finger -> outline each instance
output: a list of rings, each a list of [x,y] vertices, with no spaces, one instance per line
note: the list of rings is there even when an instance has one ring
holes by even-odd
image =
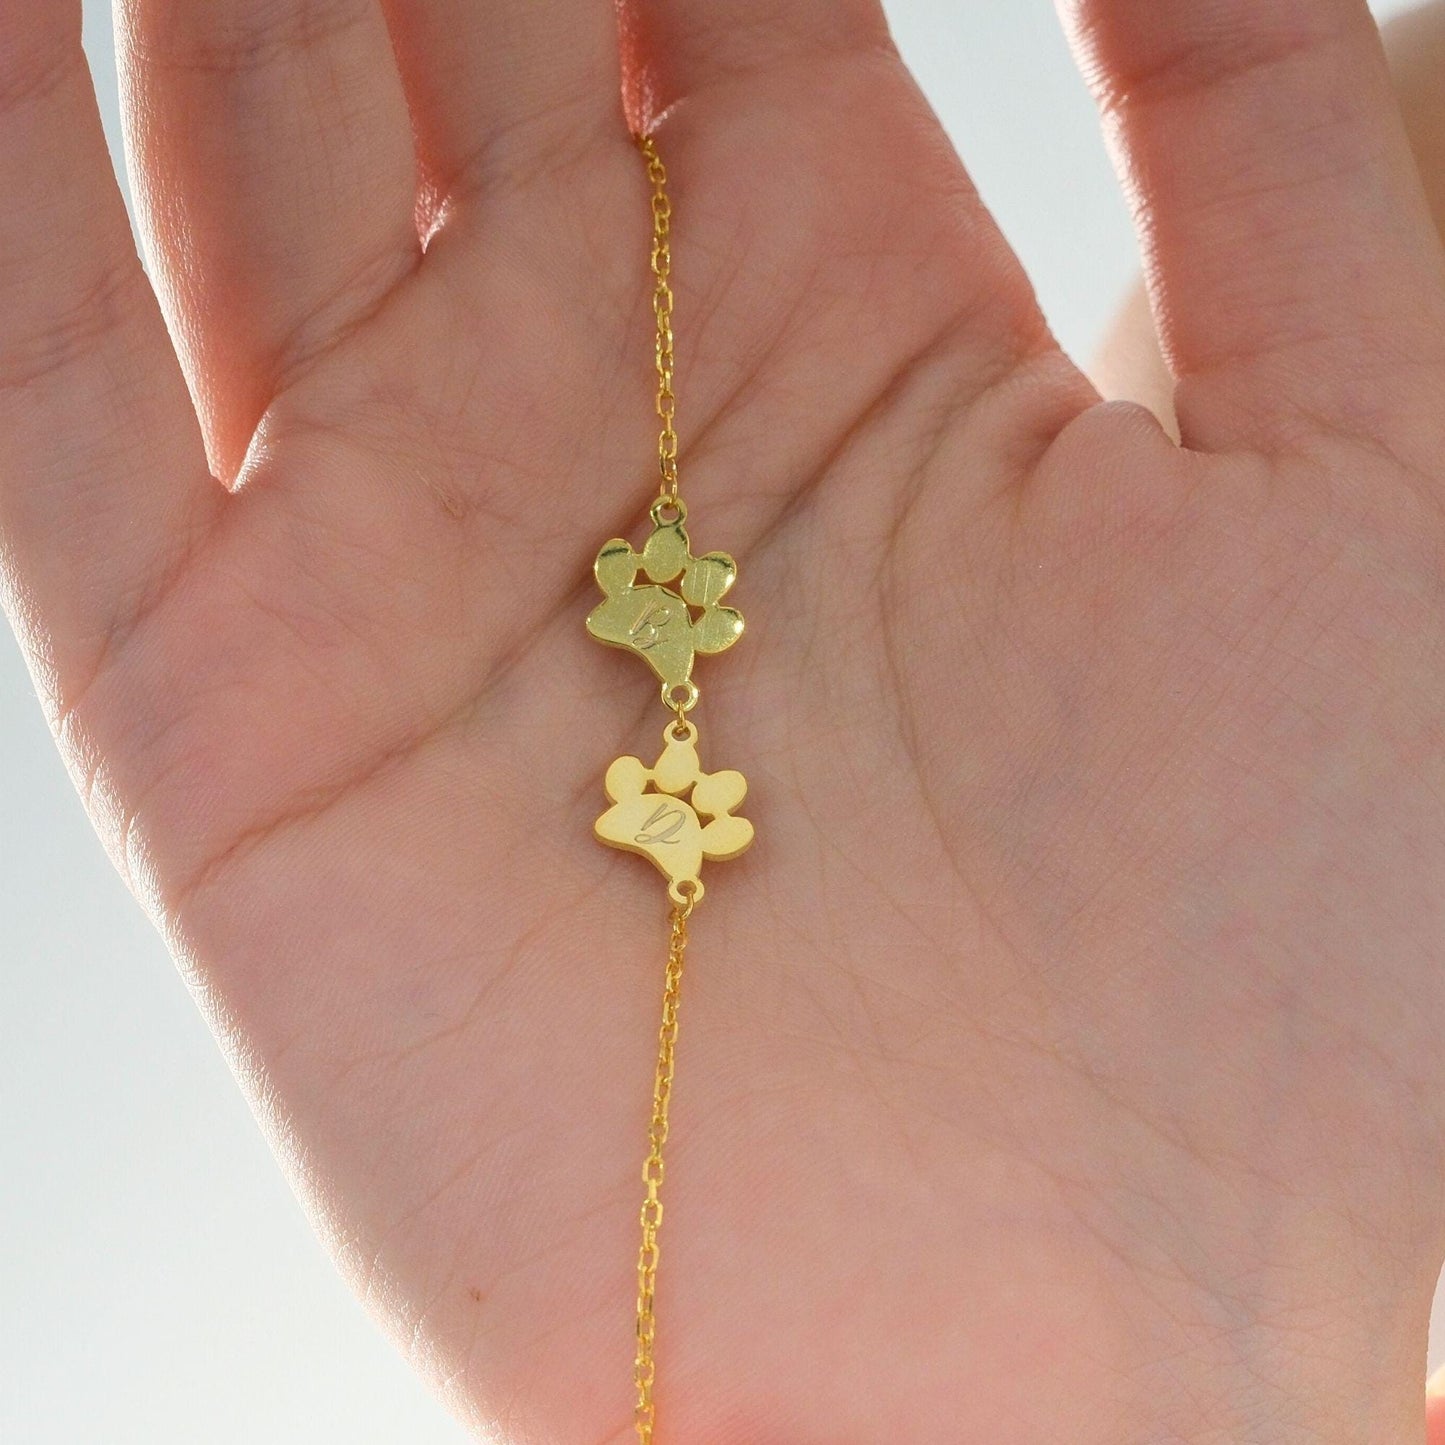
[[[488,187],[523,180],[539,165],[550,169],[566,156],[584,156],[601,146],[621,155],[626,139],[620,124],[618,26],[614,5],[596,0],[501,0],[481,5],[472,0],[383,0],[412,113],[423,174],[424,197],[433,219]]]
[[[1204,445],[1248,439],[1298,414],[1359,404],[1363,384],[1439,355],[1445,296],[1440,250],[1419,187],[1373,22],[1362,0],[1063,0],[1084,64],[1111,126],[1137,209],[1166,358],[1186,384],[1178,399],[1183,435]]]
[[[1396,17],[1382,28],[1395,90],[1414,158],[1438,234],[1445,231],[1445,90],[1439,82],[1445,72],[1445,4],[1437,2]]]
[[[727,0],[706,6],[680,6],[668,0],[629,0],[625,6],[629,113],[635,129],[645,130],[672,105],[715,84],[819,62],[833,56],[892,50],[888,29],[879,0]],[[799,83],[806,84],[805,74],[799,71]]]
[[[1426,1445],[1445,1445],[1445,1369],[1439,1369],[1429,1378],[1426,1388]]]
[[[124,78],[128,141],[138,174],[139,209],[165,309],[176,334],[217,468],[227,477],[237,472],[260,417],[277,394],[338,337],[376,310],[414,267],[421,253],[415,225],[416,169],[406,106],[381,9],[370,0],[124,0],[117,41]]]
[[[1141,285],[1132,291],[1115,317],[1090,369],[1090,376],[1104,398],[1140,403],[1154,413],[1177,440],[1177,424],[1174,412],[1174,380],[1163,360],[1146,292]]]
[[[115,636],[133,626],[208,533],[225,495],[208,474],[197,428],[165,326],[141,268],[110,161],[80,43],[80,4],[0,6],[0,284],[0,548],[9,608],[54,709],[85,685]]]
[[[1445,3],[1437,3],[1395,18],[1381,27],[1395,93],[1437,232],[1445,232],[1445,94],[1437,83],[1445,63]],[[1153,410],[1170,430],[1175,429],[1173,378],[1164,362],[1145,290],[1141,287],[1130,295],[1118,313],[1090,371],[1103,396],[1136,401]]]

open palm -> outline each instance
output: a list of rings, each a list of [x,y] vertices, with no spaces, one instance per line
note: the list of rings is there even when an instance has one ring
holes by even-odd
[[[623,82],[634,125],[656,125],[675,182],[682,456],[694,541],[738,556],[745,642],[702,672],[707,764],[747,770],[757,847],[717,871],[693,932],[660,1299],[660,1439],[682,1443],[1416,1439],[1423,1322],[1444,1239],[1445,944],[1445,277],[1360,0],[1090,0],[1071,15],[1138,195],[1186,446],[1137,408],[1102,404],[1045,331],[1028,287],[894,53],[872,0],[625,4]],[[121,17],[133,174],[166,321],[134,257],[80,60],[78,4],[7,6],[0,28],[0,541],[12,610],[70,765],[116,862],[162,925],[339,1261],[464,1417],[508,1442],[626,1440],[638,1179],[665,930],[657,877],[590,840],[608,761],[655,748],[665,716],[641,668],[584,636],[596,546],[640,531],[652,477],[646,182],[618,102],[618,26],[607,0],[128,0]]]

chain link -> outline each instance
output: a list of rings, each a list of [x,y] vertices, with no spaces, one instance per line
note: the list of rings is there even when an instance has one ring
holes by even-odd
[[[678,440],[674,425],[676,401],[673,388],[674,352],[672,313],[670,234],[672,208],[667,186],[667,173],[653,138],[644,134],[636,141],[647,163],[647,174],[652,187],[651,205],[653,228],[651,267],[654,278],[653,306],[656,322],[656,340],[655,353],[657,378],[656,409],[661,425],[658,447],[659,468],[661,476],[660,497],[669,505],[676,504],[679,495]]]
[[[638,1259],[638,1286],[634,1380],[636,1388],[635,1425],[640,1445],[652,1445],[655,1425],[655,1289],[660,1254],[659,1237],[663,1215],[661,1192],[665,1173],[664,1156],[675,1067],[679,1001],[690,917],[701,891],[681,885],[683,891],[671,907],[668,950],[647,1156],[641,1172],[646,1193],[640,1212],[641,1242]],[[656,323],[656,412],[661,425],[658,444],[660,489],[658,505],[682,513],[679,491],[678,442],[675,425],[673,306],[670,242],[672,208],[667,186],[667,173],[652,136],[639,136],[637,142],[645,161],[651,186],[653,307]],[[688,728],[687,713],[697,701],[697,689],[690,683],[683,689],[663,691],[665,704],[676,713],[678,729]]]
[[[670,934],[651,1121],[648,1134],[649,1150],[641,1175],[647,1191],[640,1213],[642,1238],[638,1262],[638,1289],[634,1378],[636,1387],[635,1423],[640,1445],[651,1445],[655,1421],[653,1390],[655,1375],[655,1289],[660,1250],[658,1240],[664,1210],[660,1196],[665,1170],[663,1153],[668,1133],[678,1027],[678,1011],[687,937],[687,921],[697,900],[687,893],[682,903],[675,903],[670,913]]]

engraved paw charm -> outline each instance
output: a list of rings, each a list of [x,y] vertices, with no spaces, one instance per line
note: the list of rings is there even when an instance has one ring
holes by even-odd
[[[660,501],[651,510],[654,529],[640,554],[624,539],[613,539],[603,546],[593,570],[606,599],[587,616],[588,631],[602,642],[632,651],[648,663],[662,682],[665,698],[673,689],[690,690],[694,656],[720,652],[734,644],[745,627],[741,613],[720,603],[737,578],[734,558],[720,551],[693,558],[684,524],[687,511],[681,501],[674,503],[671,519],[665,521],[666,505]]]
[[[696,746],[697,728],[690,723],[669,723],[664,730],[664,751],[650,770],[637,757],[627,756],[616,759],[606,773],[605,790],[613,805],[595,822],[595,835],[606,844],[648,857],[669,880],[669,894],[680,904],[690,895],[695,903],[704,893],[699,875],[703,859],[724,860],[739,856],[753,840],[754,828],[748,820],[731,814],[746,795],[747,783],[741,772],[730,770],[710,774],[702,772]]]

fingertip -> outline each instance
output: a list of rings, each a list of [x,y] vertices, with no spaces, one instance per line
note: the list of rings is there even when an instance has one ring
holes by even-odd
[[[1160,421],[1175,440],[1179,440],[1178,425],[1174,407],[1174,379],[1163,357],[1147,294],[1142,286],[1136,286],[1120,308],[1089,370],[1091,378],[1102,396],[1109,400],[1132,401],[1147,407]]]
[[[1426,1385],[1426,1445],[1445,1445],[1445,1367],[1440,1367],[1428,1379]]]

